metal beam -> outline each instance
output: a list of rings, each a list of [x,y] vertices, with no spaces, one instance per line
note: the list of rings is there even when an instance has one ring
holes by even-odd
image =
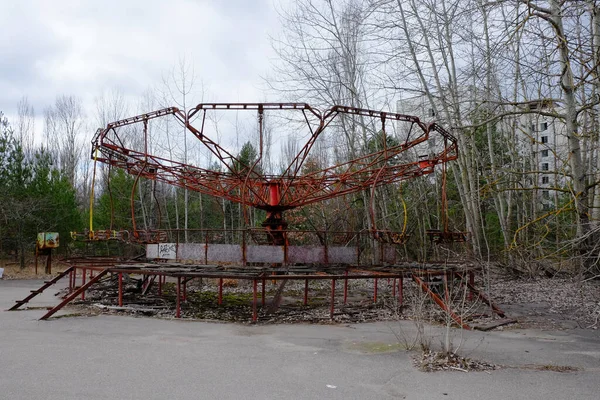
[[[53,308],[40,318],[40,320],[46,320],[69,303],[86,290],[91,286],[97,282],[105,275],[109,272],[109,269],[103,269],[100,273],[76,290],[71,293],[58,305]]]

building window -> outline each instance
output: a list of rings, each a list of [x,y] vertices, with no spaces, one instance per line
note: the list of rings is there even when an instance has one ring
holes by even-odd
[[[548,143],[548,136],[542,136],[541,139],[541,143],[544,144]]]
[[[543,189],[542,194],[543,199],[549,199],[550,197],[549,192],[548,190],[544,190]]]
[[[541,152],[541,156],[544,157],[548,157],[549,153],[549,150],[545,149],[547,150],[542,150]]]
[[[546,122],[544,122],[540,124],[540,131],[546,131],[548,127],[548,123]]]
[[[434,109],[430,108],[428,111],[429,115],[429,117],[435,117],[435,113]]]
[[[532,132],[532,133],[536,131],[536,126],[535,124],[531,124],[530,127],[530,132]]]
[[[549,169],[549,163],[542,163],[542,170],[544,171],[548,171]]]
[[[543,176],[542,179],[542,184],[548,184],[549,182],[549,177],[547,176]]]

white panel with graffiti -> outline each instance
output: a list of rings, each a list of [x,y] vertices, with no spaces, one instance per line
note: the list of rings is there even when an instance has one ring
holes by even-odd
[[[158,246],[158,257],[156,258],[163,259],[169,259],[173,260],[177,258],[177,244],[175,243],[159,243]]]

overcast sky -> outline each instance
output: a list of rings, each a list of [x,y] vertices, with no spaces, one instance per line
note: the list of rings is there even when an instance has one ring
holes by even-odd
[[[0,7],[0,110],[14,121],[17,102],[26,95],[35,109],[37,120],[41,122],[44,108],[52,104],[57,95],[75,95],[82,99],[89,114],[93,108],[94,98],[104,91],[120,90],[128,100],[135,101],[149,88],[157,88],[182,56],[194,65],[198,92],[197,97],[200,102],[200,82],[204,83],[205,101],[226,102],[243,101],[254,102],[267,100],[268,93],[264,91],[261,77],[268,73],[273,53],[270,46],[269,35],[277,35],[279,28],[276,7],[280,7],[276,0],[168,0],[96,0],[92,1],[70,0],[2,0]],[[36,122],[36,131],[40,132],[42,123]]]

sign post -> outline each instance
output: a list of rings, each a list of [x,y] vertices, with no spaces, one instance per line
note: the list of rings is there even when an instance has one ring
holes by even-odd
[[[59,234],[56,232],[42,232],[37,235],[35,254],[35,272],[37,276],[38,270],[38,255],[47,255],[46,261],[45,274],[52,274],[51,268],[52,258],[52,249],[59,247]]]

